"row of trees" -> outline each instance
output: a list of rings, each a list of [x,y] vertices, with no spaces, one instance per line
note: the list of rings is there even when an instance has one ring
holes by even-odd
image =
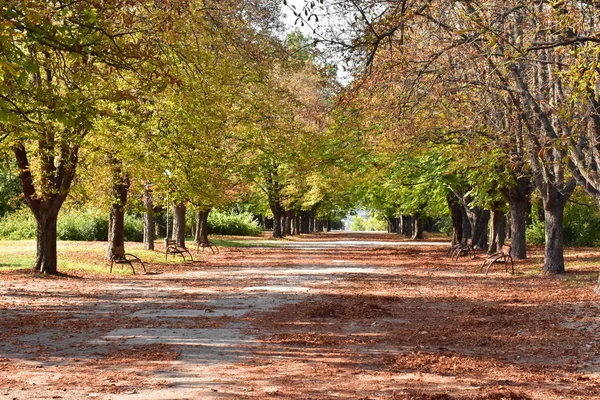
[[[502,213],[509,211],[514,258],[525,258],[525,213],[532,191],[536,189],[543,201],[546,240],[543,272],[564,273],[563,242],[563,217],[565,205],[578,184],[590,195],[600,201],[599,149],[598,66],[600,53],[598,25],[600,14],[596,1],[445,1],[397,1],[369,0],[364,2],[346,1],[307,2],[304,10],[311,16],[335,15],[338,23],[315,27],[323,39],[342,49],[350,64],[363,67],[353,95],[347,102],[360,116],[367,139],[377,150],[374,165],[386,170],[374,176],[369,195],[376,207],[390,214],[436,214],[445,200],[454,224],[456,241],[467,236],[481,246],[488,219],[492,221],[495,241],[502,242]]]
[[[340,51],[355,78],[343,94],[333,78],[336,69],[320,61],[309,41],[297,32],[281,40],[278,0],[230,1],[89,0],[78,2],[3,2],[0,29],[0,146],[18,171],[24,199],[38,221],[37,271],[56,273],[56,219],[67,197],[75,204],[111,206],[110,258],[123,253],[122,215],[133,194],[141,198],[147,211],[147,244],[153,245],[151,209],[168,198],[175,203],[175,228],[179,230],[186,207],[198,212],[199,228],[211,209],[242,200],[254,204],[260,196],[274,218],[274,237],[292,233],[293,222],[301,212],[312,212],[316,221],[326,221],[357,204],[378,211],[389,220],[409,216],[416,236],[423,217],[452,216],[454,241],[467,240],[486,248],[488,223],[492,224],[491,249],[505,241],[505,212],[509,212],[513,257],[525,258],[525,213],[534,189],[542,197],[546,232],[544,273],[564,272],[562,224],[565,204],[578,184],[599,202],[598,147],[598,8],[594,2],[484,1],[307,1],[303,10],[293,10],[304,24],[315,24],[318,41]]]
[[[319,220],[336,207],[328,190],[328,177],[338,168],[334,165],[341,140],[326,129],[328,112],[335,89],[331,67],[319,61],[306,39],[298,31],[281,40],[280,5],[277,1],[226,1],[88,0],[79,2],[53,1],[26,2],[8,1],[0,4],[0,150],[19,176],[23,198],[37,221],[37,256],[34,269],[46,273],[57,273],[56,224],[62,205],[110,208],[108,257],[124,255],[123,215],[132,198],[141,200],[146,211],[145,241],[150,249],[153,245],[152,211],[157,203],[174,202],[174,236],[181,237],[186,207],[198,212],[199,240],[206,240],[205,222],[210,209],[242,200],[250,201],[261,193],[276,220],[274,236],[280,236],[283,212],[322,209]]]

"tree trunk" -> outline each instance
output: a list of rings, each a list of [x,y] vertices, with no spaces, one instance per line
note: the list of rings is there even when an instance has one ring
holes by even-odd
[[[511,249],[511,255],[514,259],[518,259],[522,260],[527,258],[526,231],[526,212],[529,202],[529,198],[525,198],[521,199],[515,199],[509,200],[510,212]]]
[[[570,194],[562,194],[557,189],[549,185],[543,197],[544,205],[545,229],[545,242],[543,274],[560,274],[565,272],[563,249],[563,227],[564,209]]]
[[[292,212],[292,235],[295,236],[299,235],[299,231],[300,219],[299,214],[295,212]]]
[[[37,251],[35,264],[32,267],[34,271],[49,274],[57,274],[57,226],[58,212],[45,212],[41,211],[35,214],[36,222],[36,237],[37,241],[36,250]]]
[[[273,214],[273,231],[272,238],[282,238],[283,236],[282,223],[281,225],[282,220],[283,208],[279,201],[274,203],[270,204],[270,208]]]
[[[508,189],[503,191],[504,197],[508,201],[510,209],[510,228],[511,250],[511,256],[515,259],[526,259],[527,255],[526,237],[527,211],[530,205],[530,197],[533,187],[530,177],[523,176],[517,178],[516,185]]]
[[[180,203],[173,205],[173,226],[172,239],[176,241],[176,245],[180,247],[184,248],[186,247],[185,240],[185,234],[186,226],[185,222],[186,211],[186,207],[184,203],[180,201]]]
[[[398,233],[399,231],[399,219],[397,218],[392,217],[388,219],[388,233]]]
[[[167,236],[166,227],[166,216],[163,208],[161,206],[160,208],[160,212],[156,214],[155,215],[155,222],[156,232],[155,232],[158,237],[165,237]]]
[[[463,239],[463,214],[462,207],[456,199],[456,197],[450,192],[446,197],[447,204],[449,209],[452,225],[452,246],[458,243],[461,243]]]
[[[209,245],[208,232],[208,216],[211,210],[210,209],[206,210],[201,210],[198,212],[196,232],[195,233],[195,242],[202,247],[206,247]]]
[[[506,218],[505,213],[497,209],[493,209],[491,212],[491,224],[490,243],[488,247],[488,253],[492,254],[493,253],[499,252],[504,244],[506,237]]]
[[[308,211],[302,211],[301,214],[301,220],[300,229],[301,227],[300,233],[304,234],[308,234],[309,233],[310,225],[310,216]]]
[[[315,231],[318,232],[322,232],[323,230],[323,224],[321,220],[319,220],[315,219]]]
[[[112,189],[111,187],[112,200],[109,217],[108,247],[107,252],[107,258],[112,259],[124,257],[125,251],[125,247],[124,217],[130,183],[128,174],[122,171],[122,162],[110,156],[109,161],[111,167],[112,177]]]
[[[466,243],[471,242],[472,244],[473,230],[470,220],[469,220],[465,207],[461,207],[462,223],[462,228],[461,226],[462,234],[462,241]]]
[[[291,236],[292,234],[292,220],[293,212],[289,210],[283,212],[283,235],[286,236]]]
[[[309,212],[309,233],[314,233],[315,231],[315,213],[313,212]]]
[[[411,236],[412,238],[414,225],[412,216],[402,215],[402,233],[405,237],[410,238]]]
[[[420,217],[419,213],[416,213],[413,217],[413,226],[414,226],[413,230],[412,239],[415,240],[420,240],[424,239],[423,230],[422,218]]]
[[[145,208],[144,219],[144,226],[143,239],[144,249],[149,250],[154,250],[155,232],[154,210],[152,189],[150,187],[148,183],[145,187],[143,198],[143,203]]]
[[[198,224],[197,218],[196,214],[192,213],[190,220],[190,236],[194,238],[197,236],[196,231]]]
[[[69,192],[75,175],[78,158],[79,145],[75,143],[63,146],[55,152],[53,146],[55,142],[53,132],[49,132],[47,137],[40,137],[38,151],[45,156],[40,160],[39,167],[41,174],[40,180],[41,184],[36,183],[28,157],[27,150],[23,142],[17,141],[12,148],[19,173],[19,177],[25,201],[36,218],[36,261],[32,268],[35,271],[47,274],[57,274],[57,262],[56,245],[57,235],[56,229],[58,214]]]
[[[473,233],[472,244],[478,248],[482,249],[486,249],[488,246],[488,229],[490,217],[490,210],[480,209],[477,212],[478,216],[475,222],[471,220],[471,224],[475,226]]]
[[[111,205],[109,217],[109,224],[108,241],[107,258],[111,259],[116,258],[122,258],[125,253],[124,212],[123,206],[118,203],[113,202]]]

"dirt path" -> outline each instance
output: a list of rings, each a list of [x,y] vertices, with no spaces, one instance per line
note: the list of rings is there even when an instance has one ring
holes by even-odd
[[[530,272],[536,262],[518,265],[520,275],[512,276],[499,271],[487,276],[475,272],[482,259],[451,261],[445,257],[446,244],[394,242],[395,237],[366,235],[350,237],[327,235],[267,248],[232,248],[198,262],[179,265],[150,265],[153,274],[123,277],[105,276],[93,278],[32,278],[20,273],[1,274],[0,399],[228,399],[253,398],[320,399],[595,399],[600,397],[599,303],[591,292],[595,275],[584,266],[561,279],[542,279]],[[573,257],[597,260],[600,253],[589,251]]]

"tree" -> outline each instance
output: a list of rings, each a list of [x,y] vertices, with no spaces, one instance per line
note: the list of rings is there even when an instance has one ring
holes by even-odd
[[[34,270],[51,274],[57,272],[56,247],[56,223],[58,214],[72,186],[82,150],[93,144],[98,119],[109,118],[121,102],[139,98],[142,93],[148,94],[151,87],[133,84],[123,87],[122,75],[133,71],[139,82],[161,81],[163,69],[160,63],[151,63],[155,56],[157,32],[166,32],[180,10],[180,4],[163,4],[159,7],[152,1],[133,1],[112,0],[83,2],[5,2],[0,8],[3,20],[1,45],[3,50],[0,65],[3,71],[0,90],[0,111],[2,144],[12,149],[18,169],[25,201],[35,216],[37,224],[37,254]]]
[[[374,0],[360,3],[350,1],[324,2],[324,9],[341,11],[348,17],[348,30],[355,35],[333,38],[338,45],[344,45],[355,57],[353,61],[368,66],[365,72],[385,77],[385,64],[401,70],[404,78],[398,83],[406,95],[402,97],[402,115],[403,119],[413,102],[430,92],[452,95],[462,88],[476,90],[480,95],[473,98],[484,101],[491,98],[503,111],[504,118],[516,117],[516,126],[498,131],[512,135],[518,163],[526,157],[537,187],[543,195],[545,215],[547,216],[544,273],[560,273],[564,271],[564,260],[562,254],[562,217],[565,204],[575,186],[575,178],[593,188],[592,180],[581,178],[595,169],[589,137],[585,138],[585,131],[572,128],[589,125],[579,123],[586,114],[573,112],[569,102],[577,91],[578,84],[569,85],[566,76],[583,77],[572,81],[582,83],[590,76],[590,68],[576,68],[578,60],[591,60],[596,22],[596,5],[586,3],[486,2],[454,2],[446,1],[402,3],[398,4]],[[519,183],[510,187],[518,189],[508,199],[527,198],[526,185]],[[493,113],[490,121],[499,127],[503,119]],[[317,3],[307,4],[307,14],[321,6]],[[594,109],[590,100],[579,103],[592,105],[581,110]],[[569,105],[563,111],[560,105]],[[549,25],[554,29],[541,29]]]

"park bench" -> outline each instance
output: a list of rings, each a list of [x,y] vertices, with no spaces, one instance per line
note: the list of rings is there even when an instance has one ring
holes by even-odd
[[[212,252],[212,254],[219,253],[219,249],[217,245],[211,241],[207,241],[209,242],[195,242],[196,246],[196,250],[197,254],[201,248],[203,252],[206,248],[209,248]]]
[[[474,259],[475,255],[475,248],[471,244],[465,243],[458,243],[449,248],[448,255],[451,259],[456,260],[461,256],[468,256]]]
[[[511,246],[507,245],[504,245],[499,252],[494,253],[489,255],[483,262],[480,269],[480,272],[483,272],[484,268],[486,268],[486,275],[488,274],[493,264],[500,263],[504,263],[505,271],[508,272],[508,266],[509,260],[511,267],[511,273],[514,274],[514,264],[513,259],[511,255]]]
[[[183,260],[186,261],[186,254],[188,255],[190,260],[193,261],[192,255],[187,248],[178,246],[175,240],[165,238],[164,243],[165,241],[165,262],[167,259],[169,254],[174,255],[178,254],[182,256]]]
[[[128,264],[132,269],[134,275],[136,273],[134,268],[133,263],[136,262],[140,264],[144,272],[146,273],[145,265],[138,257],[132,254],[128,253],[124,253],[123,255],[115,255],[111,256],[110,261],[111,259],[110,268],[110,273],[112,273],[113,265],[115,264],[119,264],[123,265]]]

